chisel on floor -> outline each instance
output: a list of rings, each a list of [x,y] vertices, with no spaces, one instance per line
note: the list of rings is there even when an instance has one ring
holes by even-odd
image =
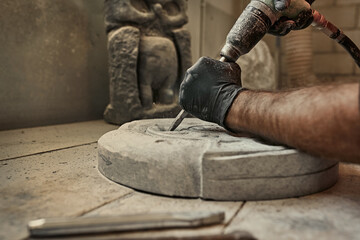
[[[31,237],[54,237],[74,235],[82,235],[123,232],[129,232],[160,229],[183,228],[193,228],[223,223],[225,216],[224,212],[189,212],[187,213],[163,213],[141,214],[134,215],[112,216],[81,217],[71,218],[43,219],[33,220],[28,223],[28,227]]]

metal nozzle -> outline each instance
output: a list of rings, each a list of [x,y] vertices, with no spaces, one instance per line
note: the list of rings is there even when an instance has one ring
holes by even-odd
[[[179,114],[176,117],[170,126],[168,130],[169,131],[174,131],[181,123],[188,114],[185,110],[181,110]]]

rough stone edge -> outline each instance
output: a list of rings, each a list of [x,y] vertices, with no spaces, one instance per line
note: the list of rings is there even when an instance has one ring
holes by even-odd
[[[199,187],[201,192],[198,193],[200,194],[192,194],[190,195],[186,193],[179,194],[177,193],[164,191],[157,189],[150,189],[138,188],[135,186],[128,185],[124,184],[125,183],[120,180],[114,178],[116,177],[112,176],[109,176],[109,174],[105,172],[101,165],[101,161],[105,162],[99,157],[99,169],[102,174],[108,178],[114,181],[127,186],[143,191],[147,191],[153,193],[170,196],[191,197],[200,197],[214,199],[219,200],[241,200],[236,197],[236,199],[233,198],[235,197],[230,195],[228,199],[220,199],[209,197],[210,195],[203,194],[204,190],[206,186],[204,187],[203,183],[206,182],[206,177],[204,180],[204,175],[201,175],[200,179],[200,183]],[[117,130],[111,132],[115,132],[123,130],[126,131],[132,131],[132,135],[136,133],[137,128],[136,126],[133,130],[132,126],[134,126],[134,122],[132,122],[124,125]],[[199,155],[200,161],[200,170],[202,173],[203,169],[202,164],[203,164],[202,160],[204,152],[203,154],[202,152],[200,157]],[[101,151],[101,140],[103,137],[107,135],[106,133],[102,138],[99,139],[99,154]],[[240,179],[244,181],[249,180],[250,179]],[[310,194],[314,192],[309,192],[311,193],[302,194],[305,195]],[[337,175],[336,178],[333,182],[335,183],[337,179]],[[270,178],[263,178],[267,180],[272,179]],[[145,120],[145,122],[152,121],[150,120]],[[184,186],[180,185],[179,184],[180,188]],[[141,136],[138,137],[145,137],[140,134]],[[337,172],[334,174],[336,175],[339,173]],[[307,174],[309,176],[314,174]],[[230,181],[228,181],[228,183],[233,183]],[[142,127],[140,126],[139,130]],[[285,196],[288,197],[292,197],[290,196]],[[186,138],[184,141],[186,142]],[[205,149],[206,153],[207,149]],[[300,176],[296,176],[294,177],[298,177]],[[276,178],[277,180],[280,178]],[[299,194],[295,194],[293,195],[297,195]],[[255,200],[258,198],[254,198]],[[287,178],[291,178],[291,175],[290,177]],[[292,151],[294,150],[289,150]],[[318,191],[313,191],[316,192]],[[269,198],[272,199],[274,198]]]
[[[299,197],[316,193],[326,190],[336,184],[339,174],[339,165],[338,163],[330,168],[320,172],[312,174],[299,176],[289,177],[267,178],[240,179],[234,180],[222,181],[207,179],[203,179],[202,194],[201,198],[213,200],[232,201],[251,201],[270,200]],[[251,185],[252,191],[248,190]],[[253,191],[254,187],[257,191]]]
[[[144,162],[136,156],[136,149],[129,148],[125,151],[119,152],[114,148],[114,144],[122,144],[126,145],[128,138],[121,142],[117,141],[111,145],[105,143],[112,134],[121,134],[121,129],[109,132],[99,139],[98,144],[98,169],[104,176],[113,181],[132,188],[147,192],[163,195],[185,197],[192,197],[196,198],[200,196],[201,186],[201,164],[202,152],[190,159],[180,157],[181,161],[173,161],[173,156],[179,155],[181,156],[185,153],[180,149],[176,149],[166,156],[168,157],[162,161],[152,161]],[[152,159],[159,159],[165,155],[160,151],[151,155]],[[167,145],[166,140],[160,140],[155,144],[159,144],[159,148],[162,149],[161,145]],[[183,143],[178,143],[184,147],[193,146],[194,143],[189,144],[182,140]],[[177,164],[177,172],[171,172],[171,168],[173,163]],[[148,142],[154,142],[154,138],[148,137]],[[125,124],[124,128],[126,131],[130,124]],[[131,167],[143,164],[141,168]],[[144,141],[145,136],[138,135]],[[204,143],[199,142],[203,148]],[[133,131],[131,134],[136,135]],[[114,167],[115,163],[118,166]]]
[[[271,151],[266,151],[262,152],[245,154],[241,155],[236,152],[206,152],[204,155],[202,165],[202,175],[212,179],[228,179],[232,178],[236,179],[243,178],[276,177],[289,177],[315,173],[327,169],[337,163],[337,161],[324,160],[298,151],[294,149],[283,149],[285,150]],[[251,166],[254,165],[260,166],[254,172]],[[246,167],[247,171],[243,171],[244,167]],[[225,171],[227,174],[223,175]]]

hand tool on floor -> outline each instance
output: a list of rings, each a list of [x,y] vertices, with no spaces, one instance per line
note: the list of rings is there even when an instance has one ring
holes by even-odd
[[[291,19],[296,18],[299,14],[311,9],[310,4],[315,0],[289,0],[285,2],[290,5],[284,11],[277,11],[273,0],[252,0],[245,9],[240,16],[229,33],[227,37],[225,46],[221,50],[222,61],[236,62],[239,57],[249,52],[264,36],[270,29],[272,25],[282,17],[286,17]],[[354,59],[360,68],[360,50],[340,29],[325,19],[325,17],[315,10],[312,10],[313,16],[313,20],[312,25],[323,32],[329,37],[335,40],[347,50]],[[168,130],[173,131],[179,126],[187,114],[183,109],[177,116],[170,126]]]
[[[185,213],[163,213],[141,214],[134,215],[112,216],[81,217],[73,218],[41,219],[31,221],[28,223],[28,227],[31,237],[55,237],[72,235],[93,234],[105,233],[126,232],[175,228],[193,228],[210,225],[219,224],[224,221],[225,215],[223,212],[189,212]]]

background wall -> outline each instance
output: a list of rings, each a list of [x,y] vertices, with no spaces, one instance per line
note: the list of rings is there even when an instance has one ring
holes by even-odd
[[[108,80],[106,38],[103,21],[103,0],[88,1],[84,0],[1,0],[0,6],[0,130],[97,119],[101,119],[108,100]],[[189,23],[186,27],[192,33],[192,46],[193,62],[203,55],[218,58],[228,32],[249,0],[188,0]],[[313,31],[313,70],[321,82],[342,81],[353,81],[360,78],[360,72],[346,52],[334,42],[330,40],[321,33]],[[360,0],[316,0],[313,6],[346,32],[356,44],[360,45]],[[265,38],[279,67],[279,80],[287,77],[287,66],[283,47],[287,37],[280,39],[268,34]]]
[[[188,0],[188,7],[189,23],[186,27],[192,33],[192,48],[193,60],[196,61],[201,56],[207,56],[216,58],[219,57],[219,53],[225,42],[226,37],[242,10],[247,4],[248,0],[221,0],[223,1],[215,0]]]
[[[0,0],[0,7],[0,130],[6,129],[44,125],[101,118],[104,108],[108,101],[107,55],[102,10],[102,0],[93,1],[81,0]]]

